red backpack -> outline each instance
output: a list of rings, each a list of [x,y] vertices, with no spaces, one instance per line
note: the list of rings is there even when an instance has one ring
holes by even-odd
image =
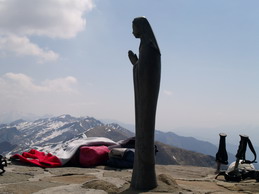
[[[79,162],[80,166],[85,167],[90,167],[105,164],[109,158],[108,154],[109,154],[110,151],[107,146],[81,146],[79,150]]]

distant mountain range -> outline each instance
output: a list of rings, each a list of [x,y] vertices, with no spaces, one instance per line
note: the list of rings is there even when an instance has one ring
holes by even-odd
[[[48,150],[69,141],[70,142],[87,137],[105,137],[117,141],[126,139],[135,135],[134,133],[126,129],[115,123],[105,124],[98,120],[92,117],[73,117],[69,115],[61,115],[63,116],[40,119],[33,121],[18,120],[7,124],[0,124],[0,153],[10,155],[23,152],[33,148],[40,149],[48,148]],[[182,137],[170,132],[168,134],[157,130],[156,135],[156,144],[159,151],[156,156],[156,162],[159,164],[175,164],[201,166],[215,166],[215,160],[214,156],[217,150],[217,148],[208,142],[200,141],[193,138]]]
[[[218,147],[211,143],[207,141],[198,140],[198,139],[192,137],[188,137],[180,136],[172,132],[166,132],[156,131],[156,140],[172,146],[173,146],[187,150],[188,150],[204,154],[206,155],[215,156],[218,150]],[[233,154],[229,152],[228,154],[229,160],[230,162],[235,161],[235,157]]]

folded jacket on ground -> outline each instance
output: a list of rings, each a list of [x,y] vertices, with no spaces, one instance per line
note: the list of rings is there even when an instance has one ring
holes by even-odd
[[[28,152],[23,152],[22,155],[16,154],[11,157],[11,158],[15,159],[19,159],[22,162],[33,164],[34,164],[41,167],[58,167],[62,166],[62,164],[59,158],[51,154],[50,153],[46,154],[43,152],[38,151],[34,149],[32,149]]]

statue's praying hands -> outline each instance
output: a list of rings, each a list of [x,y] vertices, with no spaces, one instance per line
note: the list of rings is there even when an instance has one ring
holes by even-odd
[[[128,56],[132,64],[133,65],[134,65],[138,62],[138,58],[137,55],[130,50],[128,52]]]

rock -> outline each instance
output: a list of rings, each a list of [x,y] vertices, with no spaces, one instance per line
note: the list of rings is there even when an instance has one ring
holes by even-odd
[[[94,181],[90,181],[82,185],[82,188],[90,189],[101,190],[105,191],[109,193],[117,193],[119,192],[119,188],[117,187],[113,184],[109,182],[101,180],[92,180]]]
[[[86,189],[82,188],[80,184],[71,184],[69,185],[54,187],[42,190],[35,193],[33,194],[48,194],[52,193],[59,194],[91,194],[106,194],[108,193],[102,190],[90,189]]]
[[[109,194],[113,193],[128,194],[140,194],[176,193],[183,193],[181,194],[193,193],[259,193],[259,184],[254,180],[250,180],[242,181],[239,183],[225,182],[224,178],[220,177],[216,180],[213,168],[173,165],[156,165],[156,170],[158,185],[156,188],[148,191],[136,191],[131,189],[130,185],[132,170],[130,169],[118,169],[101,166],[94,168],[63,167],[59,168],[49,168],[45,169],[33,166],[24,166],[11,164],[6,167],[6,171],[0,178],[0,193],[9,194],[51,194],[49,193],[62,194],[70,193],[77,194],[88,194],[92,193],[99,194]]]

